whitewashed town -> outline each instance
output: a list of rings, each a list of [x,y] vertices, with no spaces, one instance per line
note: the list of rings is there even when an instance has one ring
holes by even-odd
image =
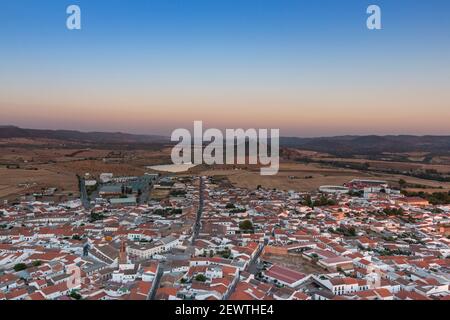
[[[57,202],[36,195],[22,198],[20,202],[0,204],[0,300],[347,300],[448,300],[450,296],[450,205],[431,205],[427,200],[404,195],[384,181],[366,180],[353,180],[341,186],[323,186],[315,192],[284,191],[259,187],[253,190],[234,187],[225,179],[214,177],[147,174],[142,177],[118,177],[105,173],[98,176],[80,176],[81,198]],[[149,190],[168,195],[158,200],[148,196]]]

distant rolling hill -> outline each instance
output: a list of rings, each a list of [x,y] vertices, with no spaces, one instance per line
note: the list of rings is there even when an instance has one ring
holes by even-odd
[[[363,155],[372,154],[379,154],[385,152],[395,153],[410,152],[427,152],[441,154],[450,154],[450,136],[419,136],[403,135],[395,136],[391,135],[385,136],[377,136],[371,135],[369,136],[344,136],[317,138],[288,138],[284,137],[280,138],[280,144],[281,146],[341,155],[352,155],[359,154]]]
[[[163,136],[151,135],[139,135],[116,132],[112,133],[108,132],[83,132],[71,130],[49,130],[29,129],[25,129],[13,126],[0,126],[0,139],[16,138],[39,139],[59,140],[63,141],[81,143],[92,143],[99,144],[103,143],[132,144],[139,144],[164,143],[171,142],[169,138]]]
[[[374,155],[386,152],[396,153],[407,152],[426,152],[450,155],[450,136],[422,136],[402,135],[396,136],[392,135],[382,136],[369,135],[369,136],[350,136],[345,136],[310,138],[288,137],[280,137],[280,146],[327,153],[338,155]],[[123,133],[117,132],[113,133],[107,132],[83,132],[71,130],[50,130],[28,129],[21,128],[14,126],[0,126],[0,139],[17,138],[58,140],[66,142],[79,143],[106,144],[120,144],[137,145],[171,143],[169,137],[154,135],[140,135]]]

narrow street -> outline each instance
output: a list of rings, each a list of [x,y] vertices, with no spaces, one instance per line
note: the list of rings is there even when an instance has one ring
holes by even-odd
[[[86,188],[85,181],[86,180],[82,177],[78,176],[77,175],[79,183],[80,199],[82,202],[83,207],[87,210],[91,209],[90,208],[90,203]]]
[[[156,295],[158,288],[159,288],[161,279],[164,273],[164,267],[161,263],[158,265],[157,272],[153,281],[151,289],[147,297],[147,300],[155,300]]]
[[[204,201],[204,182],[203,177],[200,177],[199,192],[199,207],[197,213],[196,220],[193,228],[193,232],[191,242],[192,246],[193,245],[199,234],[201,226],[201,218],[203,213]]]

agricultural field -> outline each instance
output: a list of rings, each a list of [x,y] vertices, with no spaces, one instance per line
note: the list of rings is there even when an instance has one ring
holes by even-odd
[[[171,163],[170,155],[171,148],[163,145],[146,149],[109,149],[105,146],[75,148],[66,146],[60,140],[59,145],[43,146],[47,141],[39,141],[34,144],[27,144],[27,139],[18,139],[13,146],[0,144],[0,199],[8,199],[12,196],[18,196],[32,193],[47,188],[57,188],[59,192],[78,194],[78,186],[77,175],[89,174],[95,177],[105,172],[112,173],[116,176],[129,176],[142,175],[147,172],[154,172],[146,167]],[[191,169],[187,172],[177,174],[202,175],[226,178],[226,183],[238,187],[254,189],[260,186],[264,188],[305,192],[316,191],[321,185],[341,185],[354,179],[379,179],[388,181],[392,186],[397,186],[401,178],[407,182],[405,189],[412,192],[441,192],[450,190],[450,183],[419,178],[396,173],[388,173],[377,171],[389,169],[400,171],[419,170],[434,170],[441,175],[450,172],[450,166],[442,156],[432,164],[428,163],[370,160],[358,158],[333,158],[329,154],[303,150],[283,149],[279,173],[275,176],[260,176],[260,166],[233,166],[219,165],[211,166],[201,165]],[[362,164],[367,163],[371,170],[334,166],[333,162]],[[427,155],[422,152],[402,155],[418,159]],[[310,161],[300,162],[292,160],[299,156]],[[167,195],[155,194],[154,198],[162,198]]]
[[[47,188],[53,187],[57,188],[60,192],[73,193],[78,193],[78,183],[75,175],[68,172],[60,171],[60,172],[45,168],[41,168],[36,170],[10,169],[0,168],[0,179],[1,183],[0,188],[0,198],[5,199],[9,199],[18,195],[23,195],[28,193],[37,192]]]
[[[327,161],[332,162],[355,163],[359,164],[363,164],[367,163],[370,168],[381,169],[392,169],[401,171],[420,170],[435,170],[440,173],[450,173],[450,165],[427,164],[425,163],[407,162],[385,161],[363,159],[345,158],[326,158],[326,162]],[[319,161],[325,160],[324,158],[313,157],[312,160]]]
[[[260,186],[267,188],[275,188],[281,190],[292,190],[300,192],[313,191],[317,190],[321,185],[341,185],[353,179],[362,178],[369,178],[370,175],[353,170],[348,170],[336,168],[336,169],[325,168],[319,165],[313,164],[281,163],[279,173],[275,176],[260,176],[259,169],[245,170],[208,170],[200,172],[204,175],[211,176],[226,176],[231,183],[235,186],[245,188],[254,189]]]
[[[39,144],[15,147],[1,147],[0,158],[0,199],[15,199],[20,196],[37,192],[47,188],[57,188],[59,192],[70,194],[78,194],[78,184],[77,175],[83,175],[87,173],[94,177],[106,172],[112,173],[116,176],[127,176],[142,175],[147,172],[152,172],[145,166],[166,163],[170,160],[170,149],[152,150],[127,150],[121,151],[105,149],[85,148],[80,149],[72,148],[43,147]],[[104,161],[112,157],[114,161]],[[26,139],[22,139],[21,142],[26,143]]]

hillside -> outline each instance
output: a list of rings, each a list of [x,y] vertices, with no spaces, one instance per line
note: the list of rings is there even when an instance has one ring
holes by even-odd
[[[160,143],[166,143],[170,140],[166,137],[154,135],[139,135],[116,132],[83,132],[71,130],[49,130],[25,129],[13,126],[0,126],[0,139],[20,138],[57,140],[80,143],[95,143],[99,144],[104,143],[115,143],[122,144],[127,143],[131,144]]]
[[[422,136],[402,135],[396,136],[392,135],[382,136],[368,135],[370,136],[343,136],[310,138],[288,137],[280,137],[280,143],[281,147],[286,147],[328,153],[341,156],[358,155],[377,155],[384,153],[425,152],[442,155],[450,155],[450,136]],[[49,130],[27,129],[21,128],[14,126],[0,126],[0,139],[10,139],[14,138],[33,139],[44,139],[61,141],[75,143],[110,144],[117,144],[140,145],[151,144],[170,143],[169,137],[154,135],[140,135],[117,132],[83,132],[71,130]]]

